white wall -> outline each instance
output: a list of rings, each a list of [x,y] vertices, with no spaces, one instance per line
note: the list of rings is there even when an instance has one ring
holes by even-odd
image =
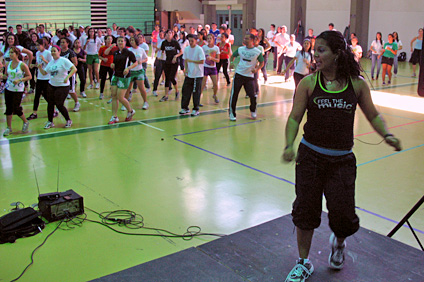
[[[378,31],[382,32],[384,41],[387,42],[388,34],[397,31],[399,35],[399,37],[403,44],[403,49],[407,54],[407,59],[409,60],[411,52],[410,51],[410,42],[412,38],[418,35],[418,29],[424,27],[424,2],[421,0],[372,0],[370,7],[369,38],[369,44],[375,39],[375,35]]]
[[[289,31],[293,30],[290,26],[291,4],[291,0],[257,0],[256,9],[256,28],[265,28],[265,32],[270,30],[270,25],[274,24],[277,26],[287,25]]]
[[[183,11],[188,11],[192,12],[195,16],[199,17],[202,12],[202,5],[200,1],[194,0],[158,0],[156,1],[158,10],[161,11],[165,10],[168,11],[176,11],[174,10]]]
[[[312,28],[316,36],[322,32],[328,29],[328,24],[333,23],[335,27],[338,31],[343,32],[345,28],[349,23],[350,19],[350,0],[307,0],[306,9],[306,21],[305,32],[307,35],[307,29]]]

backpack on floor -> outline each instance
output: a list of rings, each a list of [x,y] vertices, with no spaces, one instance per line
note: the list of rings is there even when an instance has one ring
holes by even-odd
[[[401,52],[398,57],[398,61],[406,61],[406,52]]]
[[[42,229],[44,229],[45,225],[44,221],[40,217],[40,213],[36,212],[33,208],[29,207],[27,208],[19,209],[11,212],[1,217],[0,218],[0,244],[7,243],[13,243],[19,238],[29,237],[40,233]]]

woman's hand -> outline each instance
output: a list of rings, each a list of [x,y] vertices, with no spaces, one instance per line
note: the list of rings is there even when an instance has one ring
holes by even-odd
[[[295,156],[295,154],[292,146],[290,146],[285,148],[282,156],[282,162],[290,162],[294,160]]]

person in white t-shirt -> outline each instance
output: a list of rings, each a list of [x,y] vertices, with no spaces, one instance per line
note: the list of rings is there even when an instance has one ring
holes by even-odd
[[[102,44],[101,45],[101,41],[95,34],[95,30],[91,27],[88,32],[88,37],[84,46],[84,50],[86,51],[87,55],[86,62],[90,79],[90,85],[86,88],[88,89],[92,89],[94,85],[93,76],[93,71],[96,78],[97,82],[95,86],[96,90],[100,88],[99,69],[99,62],[98,52]]]
[[[37,76],[35,89],[35,93],[33,107],[33,113],[27,118],[28,120],[37,119],[38,117],[37,113],[39,105],[40,97],[42,96],[47,99],[48,82],[50,78],[50,74],[44,75],[41,72],[37,72]],[[37,67],[40,63],[44,69],[52,59],[51,52],[46,49],[45,40],[43,39],[38,39],[36,45],[38,50],[36,53],[36,62],[35,67]]]
[[[187,37],[189,41],[189,46],[185,47],[183,55],[184,62],[185,66],[184,71],[185,77],[182,89],[182,93],[181,108],[179,114],[184,115],[190,113],[189,106],[191,96],[193,96],[193,110],[191,114],[193,116],[199,115],[199,107],[200,103],[201,87],[204,74],[204,63],[206,58],[202,47],[197,45],[197,35],[189,34]]]
[[[141,33],[137,35],[137,36],[139,40],[139,47],[143,49],[148,57],[149,55],[149,47],[145,40],[145,37]],[[143,62],[142,65],[144,69],[145,73],[144,84],[146,91],[148,94],[150,91],[150,86],[147,75],[147,62]]]
[[[275,28],[275,24],[271,24],[270,29],[270,31],[268,31],[266,37],[271,45],[271,49],[270,52],[272,52],[274,57],[273,64],[273,69],[276,70],[277,64],[277,48],[275,43],[274,42],[275,37],[277,33]]]
[[[147,94],[144,86],[145,72],[144,68],[141,64],[147,62],[148,58],[144,50],[139,45],[139,39],[136,37],[130,37],[130,43],[131,47],[128,50],[134,53],[138,65],[133,68],[130,73],[130,83],[125,95],[128,101],[128,99],[130,92],[133,87],[134,81],[137,85],[144,102],[142,109],[147,110],[149,106],[147,99]]]
[[[372,62],[371,71],[371,77],[373,81],[374,79],[374,73],[375,67],[377,64],[377,69],[376,78],[378,79],[381,67],[381,57],[379,57],[379,56],[384,45],[384,41],[382,39],[382,33],[377,31],[376,35],[376,39],[371,43],[370,50],[372,52],[371,57]]]
[[[50,61],[44,69],[42,64],[38,64],[39,71],[44,75],[50,74],[48,97],[47,101],[48,103],[48,121],[44,128],[47,129],[54,127],[53,121],[54,109],[55,105],[62,115],[66,120],[66,128],[71,127],[72,123],[64,103],[69,92],[69,88],[70,84],[69,80],[77,71],[75,65],[68,59],[60,56],[61,50],[59,46],[53,46],[51,49],[51,53],[53,60]]]
[[[254,73],[258,72],[264,65],[264,59],[261,50],[254,47],[254,42],[257,37],[251,33],[244,36],[243,44],[244,46],[240,47],[232,54],[231,59],[232,63],[236,57],[239,56],[240,60],[235,71],[236,73],[234,77],[233,82],[230,99],[229,100],[229,117],[231,121],[236,121],[236,106],[240,89],[244,86],[246,93],[250,98],[250,110],[252,119],[256,119],[256,104],[257,106],[256,97],[254,91]]]
[[[350,46],[355,56],[355,59],[358,63],[360,59],[361,57],[362,59],[362,55],[363,51],[361,46],[356,43],[358,43],[358,39],[357,37],[353,37],[351,40],[352,45]]]
[[[401,41],[397,32],[395,32],[397,31],[393,32],[394,40],[394,42],[396,42],[398,46],[398,52],[403,49],[403,45]],[[398,58],[397,54],[394,58],[393,66],[394,72],[394,77],[397,77],[398,69]]]
[[[204,91],[206,84],[208,75],[210,76],[213,83],[213,98],[216,104],[220,102],[217,96],[218,82],[217,78],[218,76],[216,64],[219,62],[219,57],[220,52],[219,47],[215,45],[215,35],[211,33],[207,35],[207,39],[208,45],[202,46],[203,50],[205,54],[204,71],[204,75],[202,83],[202,92]]]
[[[309,70],[313,59],[313,56],[311,50],[311,43],[310,39],[305,39],[303,42],[302,46],[302,50],[297,51],[295,56],[289,63],[286,68],[283,72],[284,75],[295,62],[296,66],[294,70],[293,76],[295,83],[295,89],[296,89],[301,80],[307,75],[309,74]]]
[[[292,76],[295,68],[293,64],[289,69],[288,66],[288,65],[293,59],[296,55],[296,52],[302,49],[302,46],[296,41],[295,40],[295,36],[293,33],[290,37],[290,43],[289,41],[286,45],[285,58],[284,57],[286,68],[286,69],[291,71],[285,71],[285,81],[288,81]]]
[[[290,37],[289,36],[286,32],[288,27],[284,26],[280,26],[282,27],[279,27],[280,33],[278,33],[278,29],[274,41],[274,42],[277,48],[277,74],[281,74],[282,68],[282,67],[284,60],[286,48],[286,44],[290,41]]]

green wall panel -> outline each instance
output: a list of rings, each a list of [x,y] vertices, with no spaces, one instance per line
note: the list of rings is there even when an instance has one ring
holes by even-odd
[[[113,23],[115,23],[119,26],[127,27],[132,24],[135,28],[139,28],[143,30],[143,33],[148,33],[152,30],[145,30],[147,25],[147,29],[151,29],[151,25],[154,21],[154,11],[155,5],[154,0],[129,0],[125,1],[115,0],[108,0],[108,26],[112,26]]]
[[[71,24],[78,25],[89,25],[91,22],[91,4],[90,0],[75,0],[69,1],[47,0],[29,0],[25,1],[19,0],[6,0],[6,10],[7,24],[14,26],[17,24],[28,24],[33,28],[35,23],[47,23],[48,30],[52,30],[56,26],[62,28]]]

